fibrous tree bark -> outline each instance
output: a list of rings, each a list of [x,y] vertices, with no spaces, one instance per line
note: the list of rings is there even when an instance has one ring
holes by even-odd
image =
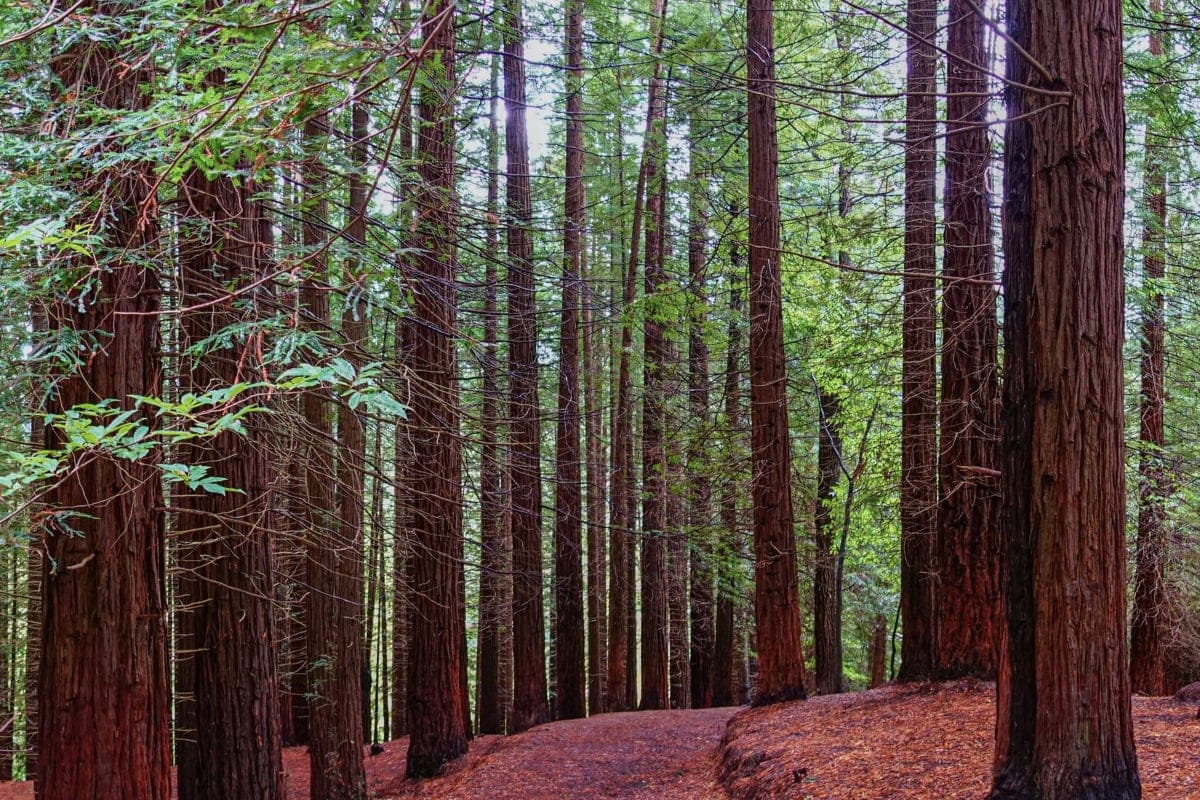
[[[689,423],[685,428],[689,433],[686,457],[687,515],[687,532],[689,540],[690,582],[689,590],[690,622],[689,662],[690,674],[690,705],[694,708],[707,708],[713,705],[713,666],[715,639],[714,595],[715,559],[712,519],[712,487],[707,466],[709,426],[709,354],[705,334],[707,315],[707,233],[708,219],[704,194],[706,171],[702,168],[697,118],[693,115],[689,143],[691,149],[688,244],[689,289],[687,387]]]
[[[1138,467],[1138,507],[1134,593],[1131,626],[1131,691],[1152,695],[1173,694],[1179,687],[1180,679],[1170,651],[1169,640],[1173,610],[1165,572],[1169,556],[1165,507],[1172,488],[1165,456],[1165,297],[1163,287],[1166,269],[1167,183],[1162,125],[1153,105],[1148,114],[1144,160],[1143,292],[1141,328],[1141,380]],[[1163,57],[1162,0],[1151,0],[1149,54],[1157,59]],[[1157,69],[1151,72],[1152,87],[1161,90],[1165,79]]]
[[[835,694],[844,690],[842,655],[841,616],[838,566],[839,554],[834,545],[836,528],[833,517],[836,488],[841,472],[841,446],[839,411],[840,404],[836,395],[820,390],[819,395],[818,483],[814,521],[814,556],[813,599],[815,680],[816,691],[821,694]]]
[[[423,8],[421,26],[429,58],[422,67],[430,71],[421,85],[417,156],[420,183],[413,189],[417,221],[407,283],[418,323],[405,329],[411,335],[410,360],[414,391],[410,410],[412,451],[411,492],[413,547],[410,570],[412,603],[408,697],[410,738],[407,767],[409,778],[430,777],[467,750],[466,697],[461,682],[462,641],[466,630],[459,592],[463,567],[461,472],[456,350],[453,335],[456,319],[454,108],[455,67],[454,4],[434,1]]]
[[[509,377],[510,399],[509,410],[511,497],[513,557],[513,603],[514,698],[510,730],[517,733],[549,720],[544,635],[541,535],[540,420],[538,393],[537,328],[532,250],[532,210],[526,118],[526,96],[524,50],[524,33],[520,0],[506,0],[503,13],[506,186]]]
[[[566,14],[567,102],[561,328],[560,332],[555,491],[555,691],[557,719],[580,718],[587,713],[585,697],[585,634],[583,598],[582,487],[582,460],[580,437],[579,319],[586,216],[584,176],[583,59],[583,24],[581,0],[572,0]]]
[[[937,530],[936,370],[935,227],[936,175],[936,50],[937,0],[907,0],[907,93],[904,203],[903,354],[900,512],[901,518],[901,611],[903,630],[900,681],[926,680],[932,675],[935,642],[934,547]]]
[[[337,405],[336,478],[333,516],[317,534],[310,549],[306,606],[310,727],[310,790],[313,800],[358,800],[367,794],[361,743],[363,732],[363,516],[366,437],[360,416],[344,402]],[[343,352],[339,355],[351,363],[362,363],[361,350],[367,335],[365,280],[361,266],[366,237],[367,190],[365,177],[369,120],[364,99],[356,93],[351,103],[350,168],[348,179],[348,221],[344,235],[350,256],[343,265],[344,303],[341,328]],[[360,8],[360,27],[369,13]]]
[[[191,685],[181,687],[192,694],[195,745],[179,750],[179,796],[185,800],[211,797],[282,798],[283,785],[272,601],[274,582],[270,539],[273,528],[273,474],[268,457],[270,430],[261,419],[249,418],[244,436],[228,431],[214,438],[181,445],[178,456],[189,466],[203,466],[234,490],[221,493],[179,491],[174,495],[181,563],[189,572],[185,625],[190,633]],[[219,332],[262,316],[263,290],[245,293],[267,269],[261,205],[254,198],[254,178],[206,177],[198,168],[185,175],[180,188],[180,346],[185,355],[180,367],[180,389],[195,396],[244,382],[256,363],[251,353],[262,347],[259,333],[239,343],[215,347]],[[234,413],[257,400],[244,395],[221,406],[224,413]],[[221,86],[223,75],[209,75],[211,85]],[[236,301],[230,290],[243,290]]]
[[[43,626],[38,696],[38,764],[35,791],[42,800],[96,800],[121,796],[165,800],[169,795],[168,691],[165,613],[165,542],[161,478],[154,454],[130,462],[104,452],[81,452],[71,457],[69,478],[55,483],[46,492],[41,530]],[[154,414],[134,409],[133,396],[158,396],[161,391],[159,284],[154,268],[159,227],[152,189],[154,164],[120,157],[116,141],[99,138],[95,146],[111,165],[82,175],[75,189],[101,203],[87,218],[100,221],[94,253],[102,268],[72,257],[56,266],[62,276],[79,275],[51,303],[48,315],[50,334],[95,343],[73,373],[57,375],[44,410],[60,414],[78,405],[108,399],[153,430]],[[144,89],[153,81],[153,62],[115,37],[73,36],[69,48],[53,58],[53,69],[63,88],[59,120],[86,119],[85,108],[93,103],[109,112],[143,110],[149,101]],[[88,2],[75,9],[79,19],[105,16],[104,29],[121,31],[135,9],[126,2]],[[46,445],[55,449],[65,444],[61,429],[49,428]]]
[[[755,619],[759,671],[754,703],[761,705],[805,697],[796,552],[791,495],[791,465],[782,318],[780,255],[781,220],[779,207],[773,0],[747,0],[748,145],[749,149],[749,263],[752,478],[752,497],[754,513]]]
[[[664,259],[665,192],[666,102],[660,62],[655,62],[649,90],[646,136],[643,146],[642,171],[645,180],[646,202],[645,217],[644,290],[647,306],[643,327],[642,489],[641,574],[641,613],[642,627],[640,658],[641,710],[669,708],[669,676],[667,548],[667,455],[665,437],[668,358],[668,345],[662,311],[654,306],[667,287]],[[655,0],[652,15],[656,56],[660,54],[666,0]]]
[[[1051,0],[1007,0],[1007,123],[1005,143],[1004,270],[1005,321],[1001,535],[1005,543],[1001,574],[1008,638],[999,669],[996,771],[991,798],[1015,798],[1135,800],[1141,796],[1132,732],[1126,632],[1123,374],[1122,364],[1123,310],[1124,113],[1122,89],[1122,4],[1116,0],[1080,5]]]
[[[987,680],[994,679],[1000,629],[998,484],[997,476],[999,426],[996,295],[993,285],[992,238],[988,168],[991,155],[986,124],[988,98],[985,22],[974,0],[951,0],[948,40],[947,115],[943,283],[939,471],[939,502],[937,520],[935,606],[938,614],[934,674],[943,680],[971,676]]]
[[[737,703],[735,685],[742,683],[736,674],[735,653],[737,589],[734,573],[737,566],[728,558],[723,558],[716,572],[716,608],[714,630],[712,706],[721,707]],[[741,286],[735,276],[729,290],[729,318],[727,334],[724,393],[725,403],[726,457],[730,464],[736,463],[738,446],[735,440],[742,428],[741,398],[742,366],[741,320],[744,315]],[[742,550],[742,533],[738,504],[738,486],[734,475],[727,475],[721,484],[720,499],[721,549],[724,554],[740,554]],[[735,240],[731,245],[731,266],[733,275],[738,276],[742,270],[739,246]],[[736,218],[741,212],[731,205],[730,218]]]
[[[502,585],[507,575],[503,521],[502,465],[497,436],[500,413],[500,393],[498,375],[498,331],[497,264],[499,253],[498,213],[499,209],[499,90],[500,56],[492,56],[490,81],[491,91],[489,103],[487,205],[489,221],[486,232],[485,257],[481,424],[480,502],[481,556],[477,658],[477,725],[480,734],[496,734],[505,732],[501,700],[500,661],[501,628],[505,626],[509,611],[505,606]]]

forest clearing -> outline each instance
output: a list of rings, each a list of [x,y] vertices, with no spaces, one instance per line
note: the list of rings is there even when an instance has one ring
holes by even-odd
[[[60,800],[364,800],[371,798],[972,798],[992,800],[1197,800],[1197,703],[1169,699],[1200,679],[1200,78],[1198,0],[20,0],[0,3],[0,796]]]

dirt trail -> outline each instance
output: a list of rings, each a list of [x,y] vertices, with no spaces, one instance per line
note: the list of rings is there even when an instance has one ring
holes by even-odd
[[[738,708],[688,711],[663,711],[609,714],[541,726],[519,736],[485,740],[479,760],[465,770],[428,783],[416,796],[440,800],[600,800],[606,798],[646,800],[707,800],[726,797],[715,781],[716,749],[728,721]]]
[[[466,757],[448,765],[444,776],[417,783],[404,779],[406,738],[386,743],[380,756],[366,758],[370,797],[380,800],[691,800],[723,800],[726,796],[716,781],[716,753],[727,722],[739,708],[688,711],[666,711],[605,714],[586,719],[551,723],[513,737],[486,736],[475,738]],[[304,748],[290,748],[283,753],[289,800],[308,800],[308,755]],[[0,800],[33,800],[32,783],[0,783]]]

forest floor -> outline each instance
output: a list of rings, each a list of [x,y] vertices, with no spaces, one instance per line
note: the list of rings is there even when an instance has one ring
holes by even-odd
[[[950,684],[891,686],[868,692],[821,697],[767,708],[621,713],[549,724],[514,737],[483,736],[472,741],[468,756],[453,763],[438,778],[417,782],[404,779],[407,739],[385,743],[383,754],[365,759],[372,799],[387,800],[715,800],[729,796],[739,800],[977,800],[986,796],[993,754],[994,686],[961,681]],[[1135,698],[1133,704],[1139,764],[1146,800],[1200,800],[1200,775],[1196,754],[1200,752],[1200,725],[1195,705],[1166,698]],[[284,757],[291,800],[308,798],[307,757],[304,748],[289,748]],[[33,800],[32,784],[0,784],[0,800]]]

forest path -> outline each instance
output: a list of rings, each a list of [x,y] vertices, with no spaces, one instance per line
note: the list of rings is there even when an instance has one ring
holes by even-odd
[[[518,736],[502,738],[487,737],[471,746],[483,745],[477,761],[464,769],[427,783],[417,796],[434,800],[598,800],[609,798],[652,800],[706,800],[726,797],[715,778],[716,751],[728,721],[740,708],[614,713],[542,725]]]

